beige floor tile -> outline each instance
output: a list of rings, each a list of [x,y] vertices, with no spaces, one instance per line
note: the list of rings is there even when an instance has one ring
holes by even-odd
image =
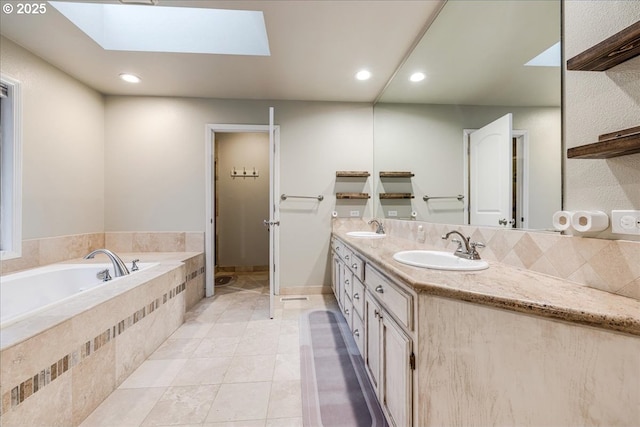
[[[247,328],[248,322],[223,323],[219,322],[213,325],[207,333],[207,337],[235,337],[242,336]]]
[[[111,393],[104,402],[100,405],[81,423],[80,427],[138,427],[166,391],[165,387],[158,388],[134,389],[118,389]]]
[[[274,381],[272,384],[268,410],[267,418],[275,418],[302,417],[301,381]]]
[[[293,353],[277,354],[276,359],[273,380],[277,381],[300,380],[301,376],[300,371],[300,354],[299,353]]]
[[[214,401],[210,411],[206,418],[206,422],[234,421],[266,419],[271,386],[271,382],[257,382],[255,383],[244,383],[222,384]]]
[[[186,322],[181,326],[171,335],[170,339],[185,338],[203,338],[208,335],[209,330],[213,327],[213,323],[207,322],[205,323],[192,321],[190,322]]]
[[[149,357],[150,360],[159,359],[186,359],[193,353],[200,344],[202,340],[201,338],[169,338],[155,351]]]
[[[224,383],[255,382],[272,381],[276,358],[275,354],[273,355],[234,356],[224,377]]]
[[[245,420],[241,421],[232,421],[224,422],[208,423],[202,424],[202,427],[265,427],[266,420]]]
[[[218,385],[201,385],[194,386],[169,387],[144,420],[142,427],[163,426],[170,425],[194,423],[203,423],[214,400],[220,386]]]
[[[185,364],[186,359],[168,359],[166,360],[148,360],[142,363],[119,387],[119,389],[134,388],[159,387],[171,385],[176,376]]]
[[[235,352],[236,355],[274,355],[277,354],[279,333],[277,329],[273,331],[267,331],[257,334],[245,334],[238,345]]]
[[[172,384],[174,386],[196,385],[213,384],[221,384],[232,360],[232,357],[217,357],[215,358],[197,358],[189,359],[178,373],[175,378]]]
[[[303,421],[302,417],[296,417],[294,418],[277,418],[267,419],[265,427],[303,427]]]
[[[280,334],[278,341],[277,352],[278,354],[291,353],[299,353],[300,344],[299,341],[299,337],[298,332],[294,334]]]
[[[192,354],[191,357],[196,358],[224,357],[233,355],[242,337],[209,337],[201,340],[200,344]]]

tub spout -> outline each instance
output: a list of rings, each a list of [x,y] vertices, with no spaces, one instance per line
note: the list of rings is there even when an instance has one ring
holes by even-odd
[[[121,259],[114,253],[106,249],[98,249],[93,251],[89,254],[84,257],[84,259],[94,259],[95,255],[101,253],[107,255],[113,264],[115,277],[118,277],[129,274],[129,270]]]

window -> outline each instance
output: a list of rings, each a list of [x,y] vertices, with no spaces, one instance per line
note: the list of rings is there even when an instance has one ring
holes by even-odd
[[[0,78],[0,210],[0,259],[8,259],[20,257],[22,250],[22,193],[21,188],[22,174],[21,97],[20,82],[2,74]]]

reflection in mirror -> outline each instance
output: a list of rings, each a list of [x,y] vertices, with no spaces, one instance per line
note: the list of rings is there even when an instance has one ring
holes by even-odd
[[[391,81],[374,107],[374,150],[375,214],[380,217],[412,218],[439,223],[489,225],[535,229],[550,229],[553,212],[561,209],[561,109],[560,0],[511,1],[449,0]],[[534,66],[525,64],[554,45],[550,55],[554,63]],[[380,177],[381,172],[409,172],[414,176],[396,177]],[[413,82],[409,78],[417,71],[425,74],[424,80]],[[495,122],[503,123],[500,131],[484,127]]]

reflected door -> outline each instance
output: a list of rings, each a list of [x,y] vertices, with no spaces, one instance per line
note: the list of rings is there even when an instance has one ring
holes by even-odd
[[[470,134],[469,147],[469,206],[470,224],[476,225],[509,227],[513,226],[512,206],[512,114],[510,113]]]

